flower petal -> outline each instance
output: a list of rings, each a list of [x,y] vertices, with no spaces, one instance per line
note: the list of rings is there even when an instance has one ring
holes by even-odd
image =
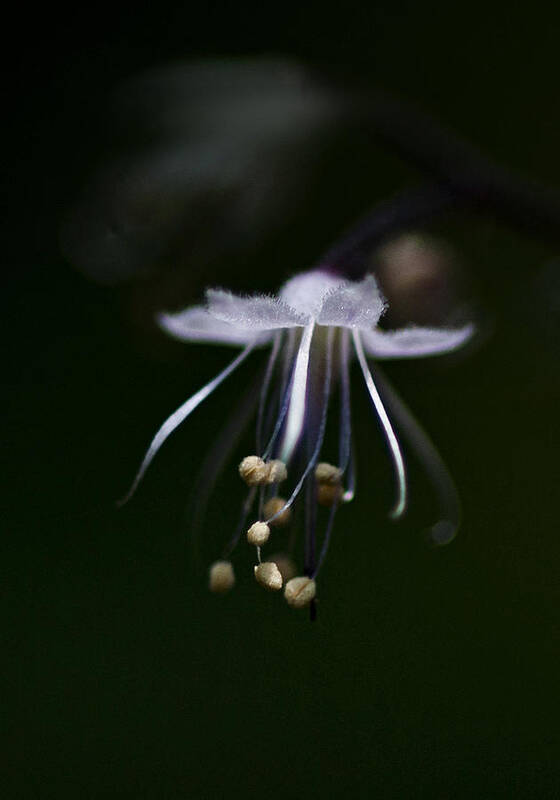
[[[411,326],[411,327],[394,331],[382,331],[378,329],[373,331],[363,331],[362,335],[366,350],[369,354],[378,358],[408,358],[442,354],[458,349],[472,336],[475,328],[473,324],[468,324],[460,328],[452,329],[440,329]]]
[[[158,325],[173,337],[183,341],[197,341],[211,343],[220,343],[230,345],[244,345],[264,335],[257,332],[239,328],[215,318],[202,306],[196,306],[177,313],[161,312],[157,317]]]
[[[362,328],[368,330],[375,326],[386,308],[386,302],[381,293],[375,278],[371,275],[367,275],[361,282],[345,282],[329,291],[325,296],[317,320],[319,324],[324,325],[341,326],[351,328]]]
[[[304,326],[308,321],[306,315],[292,308],[280,299],[270,296],[260,295],[245,297],[239,296],[223,290],[208,290],[206,294],[209,314],[222,321],[234,326],[238,329],[249,330],[254,332],[299,326]]]
[[[327,294],[338,287],[347,285],[348,281],[323,270],[312,270],[295,276],[283,285],[279,294],[280,300],[307,317],[317,318],[320,312]]]

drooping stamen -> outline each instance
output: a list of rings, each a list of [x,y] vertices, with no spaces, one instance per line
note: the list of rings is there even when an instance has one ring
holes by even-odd
[[[316,533],[317,511],[316,493],[317,491],[316,482],[313,476],[309,476],[306,485],[305,520],[304,562],[304,574],[312,577],[315,571],[316,555]]]
[[[213,563],[210,568],[209,573],[209,590],[214,593],[223,594],[232,589],[235,584],[235,575],[231,563],[225,560],[221,560]]]
[[[288,346],[289,350],[284,365],[283,372],[282,385],[279,396],[279,403],[278,416],[271,436],[266,446],[263,457],[267,461],[276,445],[277,440],[282,428],[290,406],[293,385],[297,359],[294,362],[293,355],[295,340],[292,329],[288,333]]]
[[[276,363],[282,340],[282,334],[281,332],[274,335],[273,346],[268,361],[260,395],[256,431],[256,452],[259,456],[261,453],[263,430],[266,403],[268,396],[272,377]]]
[[[319,421],[313,449],[308,462],[298,482],[284,506],[271,517],[264,521],[268,524],[292,505],[299,493],[308,475],[314,468],[318,460],[324,437],[326,426],[331,383],[332,359],[332,347],[334,332],[334,328],[328,328],[325,359],[324,360],[325,369]],[[304,383],[304,390],[307,391],[307,373],[304,381],[300,380],[300,384]],[[306,397],[302,397],[301,401],[305,413]],[[309,347],[307,347],[306,367],[309,361]],[[303,429],[303,418],[299,426]],[[309,427],[316,427],[309,422]],[[300,397],[296,402],[300,403]]]
[[[406,475],[404,462],[398,441],[382,402],[367,364],[358,330],[353,330],[353,339],[356,352],[364,377],[366,385],[376,410],[392,455],[398,487],[396,504],[390,513],[391,518],[396,519],[402,516],[406,508],[407,500],[407,494]]]
[[[349,355],[350,345],[348,329],[342,329],[340,337],[340,424],[339,447],[339,464],[346,478],[345,482],[346,487],[342,496],[342,502],[348,503],[354,498],[355,490],[355,463],[353,452],[351,417],[350,378],[350,362]]]
[[[349,329],[342,329],[340,339],[340,425],[339,448],[339,462],[342,473],[346,475],[346,488],[343,492],[339,502],[334,502],[329,509],[329,515],[318,561],[311,577],[316,578],[326,557],[330,543],[336,513],[341,502],[350,502],[354,496],[355,477],[354,470],[354,461],[352,449],[351,414],[349,355]]]
[[[354,498],[356,489],[356,472],[353,448],[351,448],[350,458],[346,473],[345,488],[342,497],[342,502],[347,503],[351,502]]]
[[[294,360],[294,355],[298,338],[299,329],[295,328],[291,328],[286,331],[287,338],[287,342],[283,350],[282,380],[281,385],[280,399],[281,399],[286,389],[291,378]]]
[[[190,539],[193,547],[196,543],[207,512],[209,501],[219,476],[225,464],[230,458],[236,445],[245,431],[250,419],[254,415],[257,393],[255,383],[243,396],[234,413],[217,437],[202,464],[195,480],[191,499],[187,512],[191,534]]]
[[[129,490],[123,498],[117,502],[121,507],[132,497],[151,462],[161,446],[167,438],[198,406],[204,400],[247,358],[256,345],[256,342],[248,345],[243,350],[226,368],[179,407],[163,424],[157,432],[151,443]]]
[[[286,506],[286,500],[279,496],[273,496],[264,504],[262,514],[265,519],[271,520],[270,525],[282,527],[290,524],[292,515],[291,508]]]
[[[376,364],[374,368],[377,382],[384,399],[402,432],[425,469],[436,493],[440,508],[442,518],[431,527],[431,537],[436,544],[447,544],[455,537],[461,521],[461,505],[459,495],[453,480],[444,462],[432,441],[397,394],[380,368]]]
[[[259,548],[267,542],[270,536],[270,527],[263,522],[257,521],[247,530],[247,539],[248,543],[257,546]]]
[[[325,559],[329,546],[336,513],[339,504],[335,503],[330,507],[327,525],[322,544],[318,562],[314,570],[309,577],[316,578]]]
[[[349,367],[349,330],[345,328],[341,331],[340,340],[340,422],[339,449],[339,466],[344,474],[348,466],[350,458],[352,438],[351,417],[350,382]]]
[[[262,587],[270,591],[278,591],[282,588],[283,580],[281,573],[276,563],[272,561],[266,562],[261,562],[259,556],[259,565],[254,567],[254,572],[256,580]]]
[[[285,419],[289,407],[291,390],[291,382],[283,393],[278,417],[274,429],[263,454],[263,458],[266,460],[270,457]]]
[[[312,322],[304,328],[296,360],[291,390],[285,430],[280,451],[280,459],[288,464],[302,433],[305,414],[307,385],[308,381],[308,370],[311,345],[315,323]]]
[[[241,535],[246,528],[246,523],[248,515],[254,502],[255,496],[257,491],[257,487],[251,487],[245,499],[242,504],[240,516],[234,532],[223,552],[223,558],[228,558],[238,544]]]
[[[294,608],[304,608],[311,605],[310,611],[312,621],[315,617],[315,608],[312,604],[316,593],[316,585],[312,578],[304,576],[298,576],[291,579],[286,585],[284,592],[284,596],[288,604]]]

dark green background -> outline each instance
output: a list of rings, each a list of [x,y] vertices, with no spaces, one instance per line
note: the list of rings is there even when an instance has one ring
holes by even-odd
[[[8,250],[5,256],[5,436],[3,605],[9,612],[5,646],[9,718],[7,756],[10,797],[251,797],[550,798],[558,796],[560,558],[557,522],[560,283],[554,267],[542,272],[560,248],[482,222],[456,222],[451,233],[471,264],[474,286],[493,324],[493,336],[468,358],[454,364],[406,363],[388,372],[440,447],[462,492],[465,518],[461,534],[447,550],[427,548],[420,532],[433,510],[422,474],[412,467],[413,506],[408,520],[393,528],[382,516],[389,499],[381,466],[368,480],[367,445],[359,453],[361,496],[341,514],[321,583],[321,614],[315,626],[245,580],[226,599],[212,597],[188,562],[183,515],[190,477],[215,428],[251,375],[250,368],[233,379],[165,448],[133,504],[117,513],[113,502],[129,481],[148,438],[168,412],[222,367],[228,355],[218,348],[169,348],[146,319],[137,321],[135,291],[104,289],[90,283],[62,259],[57,240],[61,214],[110,143],[85,124],[116,83],[150,65],[197,55],[283,53],[342,68],[416,101],[504,163],[552,185],[560,185],[557,26],[544,4],[505,9],[479,4],[349,2],[334,10],[317,3],[298,10],[283,4],[254,10],[233,5],[77,9],[70,15],[52,9],[5,34],[16,44],[9,74],[6,161],[9,167]],[[308,207],[309,233],[298,230],[281,245],[287,263],[263,279],[256,260],[245,266],[255,288],[268,288],[308,265],[348,218],[344,200],[357,178],[333,172],[331,229]],[[359,190],[372,203],[403,183],[377,149],[372,155],[380,184]],[[355,406],[358,442],[377,435],[376,423],[361,396]],[[224,515],[237,513],[237,486],[233,484],[217,499]]]

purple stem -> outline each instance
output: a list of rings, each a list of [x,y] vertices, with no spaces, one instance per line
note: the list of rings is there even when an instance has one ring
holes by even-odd
[[[318,264],[318,268],[340,273],[349,278],[358,278],[362,276],[367,267],[366,258],[373,248],[397,233],[428,222],[439,215],[455,208],[458,204],[457,199],[448,191],[439,186],[428,184],[405,190],[382,202],[360,219],[339,242],[327,251]]]
[[[472,145],[418,109],[380,92],[350,96],[345,92],[341,101],[346,119],[352,119],[363,128],[369,129],[374,138],[427,176],[430,182],[416,188],[408,189],[377,206],[357,223],[339,243],[329,250],[321,260],[320,267],[341,273],[350,278],[361,277],[365,268],[364,259],[373,248],[389,237],[409,228],[427,223],[444,213],[458,211],[488,216],[507,226],[535,236],[557,242],[560,238],[560,192],[523,177],[495,163]]]
[[[349,96],[345,93],[345,104],[349,114],[362,126],[370,128],[374,137],[410,164],[420,170],[453,195],[461,206],[479,213],[485,213],[510,226],[556,241],[560,234],[560,193],[497,164],[470,143],[416,107],[381,92]]]

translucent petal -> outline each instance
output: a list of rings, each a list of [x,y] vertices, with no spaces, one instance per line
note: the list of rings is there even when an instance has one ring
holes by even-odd
[[[408,358],[442,354],[460,348],[473,334],[475,329],[472,323],[456,329],[438,329],[418,327],[413,327],[392,331],[382,331],[378,329],[373,331],[363,331],[362,336],[365,348],[369,354],[377,358]]]
[[[386,308],[386,303],[373,276],[369,275],[359,282],[346,282],[331,290],[325,295],[317,320],[319,324],[323,325],[370,329],[376,325]]]
[[[242,329],[254,331],[261,331],[305,325],[308,321],[307,316],[291,307],[281,300],[272,296],[259,295],[246,297],[239,296],[223,290],[207,290],[208,311],[214,317]]]
[[[265,334],[237,327],[214,317],[202,306],[196,306],[174,314],[163,312],[157,316],[158,324],[170,335],[182,341],[197,341],[211,343],[220,343],[230,345],[244,345],[258,338],[260,342],[268,339]]]

